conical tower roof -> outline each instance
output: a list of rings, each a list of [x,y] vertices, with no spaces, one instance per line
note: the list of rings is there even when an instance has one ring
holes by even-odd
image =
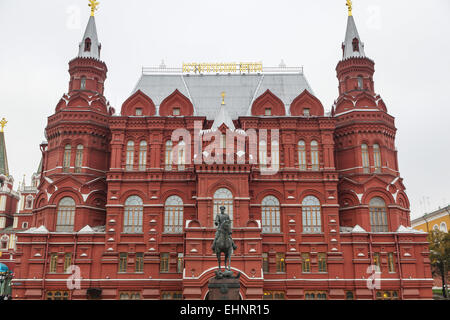
[[[36,174],[40,174],[42,173],[43,161],[43,157],[41,157],[41,160],[40,160]]]
[[[355,21],[352,15],[348,16],[347,28],[346,32],[345,39],[342,45],[343,47],[343,60],[353,57],[366,57],[364,48],[364,44],[361,40],[357,29]]]
[[[3,128],[6,123],[6,121],[3,117],[2,121],[0,121],[1,125],[0,134],[0,174],[9,177],[9,170],[7,156],[6,150],[6,146],[4,132]]]
[[[79,50],[78,57],[91,58],[100,59],[101,44],[99,43],[96,26],[95,20],[95,16],[90,16],[84,35],[80,44],[79,45]]]
[[[225,124],[230,130],[234,131],[235,127],[233,122],[231,118],[226,109],[226,105],[224,99],[224,92],[223,95],[223,100],[218,113],[217,114],[214,120],[213,124],[211,128],[212,129],[214,130],[219,128],[222,124]]]

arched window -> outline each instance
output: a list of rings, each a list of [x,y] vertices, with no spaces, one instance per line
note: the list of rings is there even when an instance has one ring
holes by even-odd
[[[225,207],[225,213],[228,214],[233,223],[233,197],[232,192],[225,188],[220,188],[214,193],[213,202],[213,220],[214,222],[216,217],[220,212],[220,207],[223,206]]]
[[[124,214],[123,233],[142,233],[143,208],[143,202],[141,198],[137,196],[129,196],[125,202]]]
[[[266,196],[262,201],[261,213],[262,225],[262,231],[265,233],[280,233],[280,206],[279,202],[277,198],[273,196]]]
[[[259,158],[260,168],[265,168],[267,164],[267,145],[266,141],[262,140],[259,143]]]
[[[361,90],[363,89],[363,78],[362,76],[358,76],[357,78],[358,84],[358,89]]]
[[[303,233],[321,233],[321,210],[320,201],[316,197],[312,196],[308,196],[303,199],[302,204],[302,211]]]
[[[168,140],[165,145],[165,169],[168,170],[172,170],[172,148],[173,144],[171,140]]]
[[[140,142],[139,155],[139,170],[143,171],[146,170],[147,152],[147,143],[145,140]]]
[[[302,170],[306,170],[307,166],[306,165],[306,152],[305,141],[301,140],[298,143],[298,153],[299,169]]]
[[[369,208],[371,228],[371,232],[388,232],[388,223],[387,218],[386,207],[385,203],[383,199],[379,197],[375,197],[370,200],[369,204]]]
[[[25,207],[25,209],[32,209],[33,205],[33,197],[32,195],[28,195],[26,198]]]
[[[178,196],[171,196],[165,201],[164,216],[164,232],[173,233],[181,233],[183,230],[183,203],[182,199]]]
[[[318,142],[314,140],[312,141],[311,142],[311,160],[312,170],[316,171],[319,170],[319,157]]]
[[[445,222],[442,222],[440,225],[440,230],[443,232],[447,232],[447,226]]]
[[[362,144],[361,147],[362,159],[362,163],[363,171],[364,173],[368,173],[370,172],[369,163],[369,159],[368,148],[367,144]]]
[[[373,152],[374,162],[375,172],[380,172],[381,168],[381,157],[380,148],[378,144],[374,144],[373,147]]]
[[[59,201],[57,211],[57,215],[56,232],[73,232],[74,225],[75,209],[75,201],[70,197],[65,197]]]
[[[434,230],[438,231],[439,229],[439,227],[436,223],[433,227],[433,231]]]
[[[82,76],[84,77],[81,77],[80,85],[80,89],[83,90],[87,89],[86,88],[86,77]]]
[[[185,169],[186,159],[186,144],[184,141],[180,141],[178,144],[178,160],[177,162],[178,170],[183,170]]]
[[[64,149],[63,167],[63,171],[67,173],[70,167],[71,153],[71,145],[69,144],[67,144]]]
[[[82,165],[83,159],[83,149],[84,149],[83,145],[79,144],[81,145],[77,145],[75,160],[75,172],[77,173],[81,172]]]
[[[85,41],[84,51],[86,52],[90,52],[91,50],[91,40],[90,38],[86,38]]]
[[[57,269],[58,254],[57,253],[53,253],[50,255],[49,272],[52,273],[56,273]],[[60,292],[56,292],[55,295],[55,300],[61,300],[60,295],[61,297],[61,293]]]
[[[133,170],[134,160],[134,142],[132,141],[128,141],[127,145],[126,160],[126,169],[129,170]]]
[[[274,140],[272,140],[271,143],[271,167],[274,169],[278,169],[279,167],[279,145],[278,141]]]

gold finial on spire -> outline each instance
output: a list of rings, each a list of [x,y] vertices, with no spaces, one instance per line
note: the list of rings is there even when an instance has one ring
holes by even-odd
[[[4,132],[4,128],[8,122],[5,118],[2,118],[1,122],[0,120],[0,125],[1,127],[0,132]]]
[[[223,92],[221,93],[222,99],[222,105],[225,105],[225,92]]]
[[[90,4],[89,3],[89,7],[91,7],[91,16],[94,16],[95,15],[95,11],[98,10],[99,2],[95,0],[89,0]]]
[[[348,15],[351,16],[352,16],[352,0],[347,0],[347,4],[346,5],[348,8]]]

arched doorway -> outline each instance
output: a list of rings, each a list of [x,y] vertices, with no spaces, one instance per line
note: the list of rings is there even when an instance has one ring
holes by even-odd
[[[209,291],[208,291],[205,296],[203,300],[209,300]],[[239,300],[243,300],[243,298],[241,292],[239,292]]]

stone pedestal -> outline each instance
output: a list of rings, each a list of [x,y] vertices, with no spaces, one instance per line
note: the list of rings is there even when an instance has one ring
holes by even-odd
[[[240,274],[236,277],[231,276],[229,275],[225,276],[222,274],[216,272],[216,276],[210,279],[208,284],[209,292],[209,300],[239,300],[240,298],[239,294],[240,290],[240,285],[239,278]]]

